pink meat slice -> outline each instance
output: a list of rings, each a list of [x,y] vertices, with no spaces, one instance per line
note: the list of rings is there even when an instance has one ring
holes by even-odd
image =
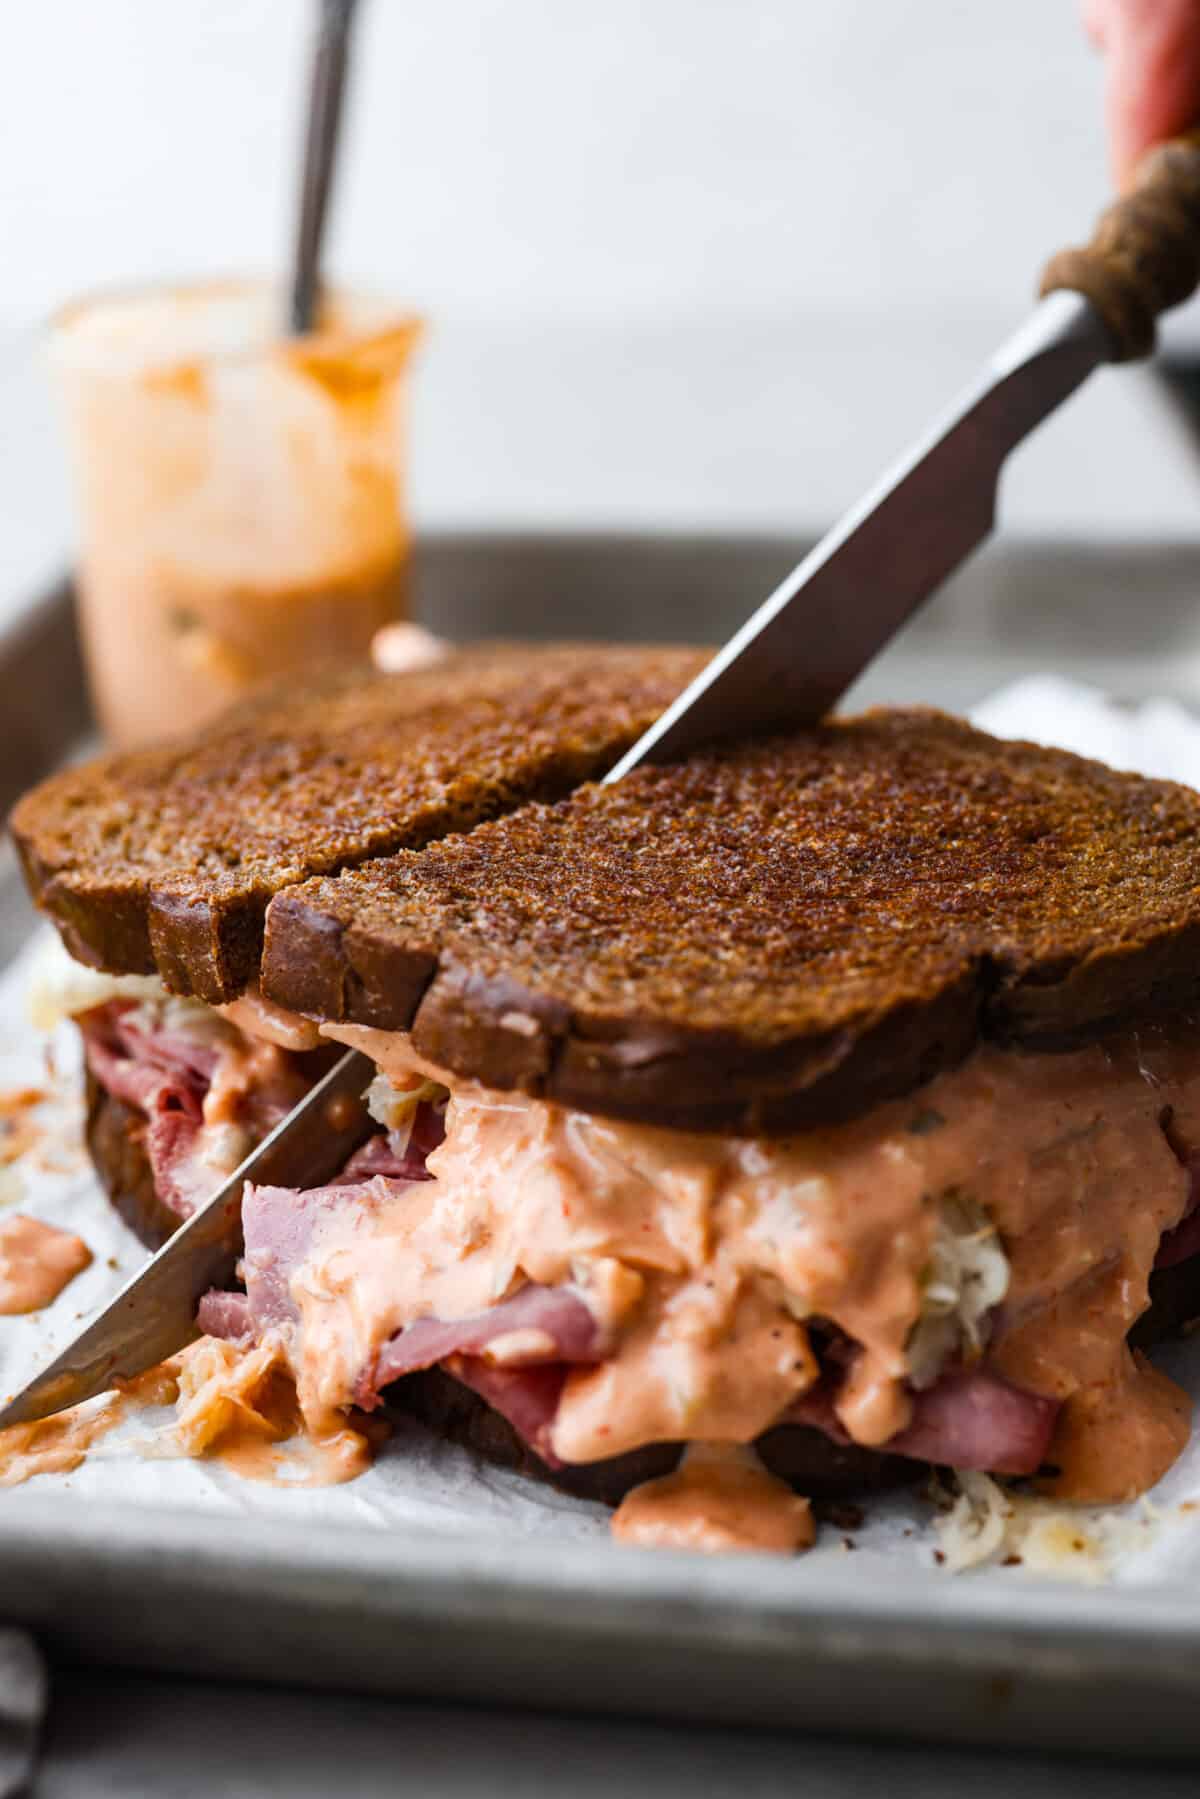
[[[1167,1138],[1178,1159],[1188,1172],[1189,1180],[1188,1202],[1183,1217],[1175,1227],[1162,1236],[1155,1262],[1156,1269],[1173,1266],[1200,1253],[1200,1153],[1186,1150],[1174,1140],[1172,1133],[1167,1131]]]
[[[87,1061],[96,1080],[112,1095],[150,1114],[168,1107],[186,1112],[199,1123],[203,1098],[210,1084],[211,1070],[202,1073],[185,1060],[170,1064],[167,1058],[149,1054],[145,1034],[131,1029],[126,1015],[132,1009],[128,1002],[114,1002],[87,1012],[78,1019]]]
[[[518,1368],[502,1368],[477,1356],[456,1355],[448,1358],[444,1365],[448,1373],[476,1392],[511,1424],[518,1434],[549,1467],[564,1466],[551,1447],[551,1431],[569,1369],[565,1364],[558,1363]]]
[[[290,1290],[292,1276],[307,1254],[314,1233],[321,1218],[346,1208],[362,1211],[374,1201],[369,1184],[359,1183],[300,1190],[248,1184],[243,1192],[242,1219],[245,1245],[242,1266],[250,1311],[256,1333],[297,1324],[299,1315]]]
[[[1015,1475],[1032,1474],[1046,1459],[1059,1407],[1056,1401],[1026,1392],[982,1368],[949,1372],[932,1387],[916,1395],[910,1425],[883,1446],[888,1453],[963,1469]],[[813,1426],[837,1442],[847,1445],[851,1440],[835,1415],[833,1389],[822,1387],[802,1397],[788,1412],[788,1421]]]
[[[159,1067],[166,1073],[182,1079],[190,1078],[208,1087],[222,1053],[218,1042],[197,1039],[183,1031],[148,1021],[146,1014],[133,1002],[110,1002],[113,1033],[126,1055],[139,1064]]]
[[[163,1204],[185,1219],[218,1177],[195,1166],[192,1160],[203,1125],[203,1101],[212,1074],[201,1072],[194,1060],[184,1057],[173,1059],[167,1050],[151,1055],[146,1034],[130,1027],[127,1014],[133,1009],[128,1003],[114,1002],[83,1015],[79,1020],[87,1063],[96,1081],[111,1095],[146,1115],[145,1149],[153,1173],[156,1193]]]
[[[381,1388],[405,1374],[433,1366],[452,1355],[482,1357],[496,1340],[517,1332],[535,1332],[545,1340],[545,1351],[528,1355],[528,1363],[589,1363],[601,1359],[607,1347],[600,1325],[582,1298],[571,1287],[548,1287],[529,1282],[510,1297],[483,1313],[450,1321],[426,1317],[413,1322],[384,1346],[373,1369],[365,1372],[358,1403],[374,1403]]]
[[[409,1179],[378,1175],[351,1183],[345,1177],[323,1188],[304,1191],[248,1184],[242,1205],[245,1295],[212,1291],[201,1300],[197,1323],[204,1332],[242,1342],[256,1338],[271,1329],[290,1330],[300,1319],[291,1291],[292,1276],[308,1254],[321,1221],[337,1213],[363,1214],[378,1207],[402,1202],[406,1188],[426,1177],[422,1164]],[[556,1396],[570,1364],[600,1360],[608,1346],[593,1314],[576,1289],[528,1284],[485,1312],[456,1319],[421,1318],[393,1336],[359,1376],[353,1397],[364,1410],[377,1406],[382,1389],[404,1375],[458,1357],[475,1362],[497,1339],[517,1333],[538,1333],[526,1346],[529,1363],[551,1364],[557,1371]],[[389,1163],[385,1139],[378,1139],[386,1146],[371,1157],[359,1151],[354,1159],[361,1168]],[[515,1395],[521,1383],[506,1379],[492,1384]],[[530,1415],[530,1408],[513,1399],[521,1416]],[[549,1383],[533,1383],[543,1397]],[[525,1369],[496,1370],[514,1377]]]
[[[96,1081],[115,1097],[142,1112],[147,1120],[145,1147],[159,1200],[185,1219],[207,1198],[222,1177],[200,1155],[204,1099],[224,1057],[237,1052],[235,1046],[195,1041],[184,1032],[150,1024],[134,1002],[117,999],[79,1017],[87,1062]],[[239,1106],[238,1121],[255,1142],[264,1138],[306,1092],[311,1082],[285,1055],[248,1087]]]
[[[334,1184],[339,1185],[364,1181],[377,1175],[407,1181],[432,1179],[426,1168],[426,1157],[436,1149],[444,1137],[444,1115],[442,1110],[423,1101],[418,1107],[410,1136],[402,1148],[396,1149],[396,1135],[382,1132],[373,1136],[355,1152]]]
[[[256,1332],[248,1296],[244,1293],[212,1289],[201,1298],[197,1314],[197,1325],[201,1333],[242,1345],[249,1346],[255,1340]]]

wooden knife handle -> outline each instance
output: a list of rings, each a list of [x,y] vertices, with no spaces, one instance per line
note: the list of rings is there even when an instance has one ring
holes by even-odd
[[[1046,265],[1039,285],[1042,296],[1066,288],[1081,293],[1092,303],[1108,327],[1114,343],[1113,362],[1147,357],[1154,349],[1157,315],[1189,298],[1200,284],[1200,133],[1199,129],[1155,147],[1141,162],[1124,194],[1101,215],[1089,245],[1058,252]]]

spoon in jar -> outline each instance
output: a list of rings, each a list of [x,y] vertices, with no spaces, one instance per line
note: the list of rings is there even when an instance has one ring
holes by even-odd
[[[321,0],[312,60],[299,212],[289,302],[288,331],[296,336],[312,330],[319,296],[321,247],[333,178],[347,77],[351,31],[358,0]]]

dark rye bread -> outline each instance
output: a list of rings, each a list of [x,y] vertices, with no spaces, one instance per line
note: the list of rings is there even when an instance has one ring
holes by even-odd
[[[13,812],[12,827],[32,896],[53,920],[75,958],[113,973],[159,973],[171,990],[218,1004],[233,999],[257,978],[263,919],[269,898],[290,884],[472,826],[530,798],[555,799],[608,768],[707,660],[701,650],[581,645],[479,645],[422,671],[390,676],[357,667],[274,688],[236,707],[204,731],[151,750],[107,757],[59,773],[25,796]]]
[[[1180,1016],[1200,1001],[1200,795],[1024,743],[1002,743],[938,712],[878,712],[840,724],[696,755],[677,766],[641,769],[616,786],[585,788],[561,804],[530,806],[472,833],[287,891],[268,913],[263,989],[283,1005],[323,1018],[411,1032],[416,1049],[455,1073],[598,1112],[676,1128],[774,1135],[861,1113],[961,1060],[981,1038],[1018,1046],[1065,1047],[1143,1021]]]
[[[610,1460],[550,1468],[528,1446],[511,1425],[478,1394],[436,1366],[398,1381],[387,1393],[390,1408],[419,1419],[440,1437],[462,1444],[487,1461],[548,1482],[578,1497],[615,1506],[636,1485],[673,1471],[683,1450],[679,1443],[652,1444]],[[810,1498],[832,1499],[875,1491],[918,1479],[927,1465],[853,1445],[841,1446],[809,1426],[789,1425],[775,1428],[756,1440],[754,1447],[768,1468]]]

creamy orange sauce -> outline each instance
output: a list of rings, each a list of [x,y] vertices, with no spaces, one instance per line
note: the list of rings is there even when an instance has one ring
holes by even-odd
[[[168,1403],[175,1395],[175,1360],[150,1370],[133,1380],[121,1383],[117,1389],[46,1418],[0,1431],[0,1487],[12,1487],[41,1474],[70,1474],[80,1467],[92,1449],[139,1406]]]
[[[816,1538],[810,1503],[765,1469],[752,1453],[727,1446],[693,1444],[674,1473],[636,1486],[623,1500],[611,1520],[614,1539],[632,1546],[709,1552],[736,1551],[795,1553],[810,1548]]]
[[[246,1098],[251,1092],[283,1077],[287,1069],[286,1052],[273,1043],[254,1039],[243,1039],[227,1048],[218,1060],[202,1108],[205,1126],[234,1124],[240,1118]]]
[[[881,1106],[861,1121],[788,1139],[739,1140],[618,1123],[452,1081],[446,1140],[428,1161],[436,1182],[326,1221],[293,1285],[303,1327],[293,1351],[306,1417],[346,1404],[356,1375],[393,1332],[426,1313],[447,1319],[478,1312],[527,1279],[551,1285],[574,1281],[614,1340],[611,1356],[570,1374],[553,1430],[553,1449],[563,1460],[587,1462],[658,1440],[751,1441],[811,1385],[817,1371],[804,1320],[827,1319],[861,1347],[836,1401],[841,1424],[862,1445],[882,1445],[909,1420],[906,1344],[918,1318],[941,1194],[965,1191],[996,1225],[1011,1265],[1009,1291],[988,1363],[1021,1387],[1065,1402],[1053,1451],[1058,1496],[1106,1502],[1142,1490],[1166,1470],[1187,1438],[1186,1406],[1164,1403],[1164,1380],[1133,1359],[1123,1339],[1142,1309],[1159,1238],[1184,1212],[1188,1183],[1159,1126],[1168,1105],[1185,1141],[1200,1142],[1200,1046],[1156,1037],[1058,1055],[1024,1055],[987,1047],[910,1098]],[[403,1037],[358,1027],[326,1027],[326,1035],[364,1050],[397,1081],[437,1072],[413,1056]]]
[[[22,1088],[0,1093],[0,1168],[16,1161],[39,1146],[42,1140],[42,1131],[33,1115],[48,1097],[44,1091],[34,1088]]]
[[[20,1213],[0,1220],[0,1315],[28,1314],[47,1307],[94,1258],[83,1239]]]
[[[214,1008],[219,1014],[247,1037],[293,1052],[304,1052],[320,1047],[322,1040],[319,1028],[314,1023],[268,1000],[255,989],[250,989],[233,1002]]]
[[[430,666],[445,659],[452,649],[449,642],[436,636],[414,622],[405,621],[388,624],[376,633],[371,645],[371,658],[375,666],[385,673],[399,673]]]
[[[92,1447],[122,1421],[124,1413],[116,1395],[108,1395],[103,1402],[75,1408],[32,1423],[13,1426],[0,1432],[0,1487],[12,1487],[41,1474],[68,1474],[80,1467]]]

